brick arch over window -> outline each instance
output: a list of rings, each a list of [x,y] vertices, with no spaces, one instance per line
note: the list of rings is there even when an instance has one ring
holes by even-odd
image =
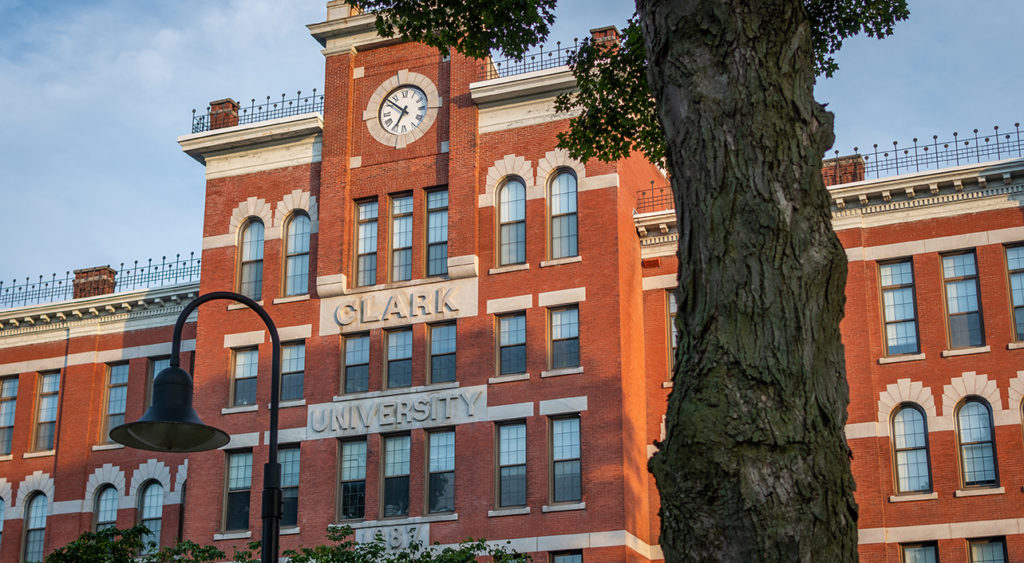
[[[280,228],[274,226],[273,219],[273,215],[271,207],[264,199],[253,196],[248,198],[233,209],[229,224],[229,234],[236,238],[239,236],[239,230],[251,216],[261,219],[265,227],[264,240],[268,240],[280,238]]]
[[[992,410],[993,417],[997,417],[998,411],[1003,411],[1003,405],[1000,394],[995,381],[989,380],[987,375],[974,372],[963,372],[961,377],[952,379],[949,385],[944,385],[943,402],[943,416],[952,417],[958,405],[966,398],[970,396],[977,396],[987,400]]]
[[[486,207],[495,206],[497,201],[497,190],[508,177],[516,176],[522,179],[526,187],[527,193],[527,199],[532,199],[531,193],[536,190],[533,166],[531,162],[520,156],[510,154],[504,156],[502,160],[495,161],[494,165],[488,168],[484,193],[479,196],[479,207]]]
[[[52,512],[54,493],[54,480],[50,475],[39,470],[35,470],[31,475],[26,476],[24,480],[19,484],[17,494],[17,501],[15,505],[23,510],[25,502],[37,491],[45,495],[49,502],[47,503],[48,515]]]
[[[138,494],[141,486],[151,481],[158,481],[163,487],[164,498],[163,503],[168,505],[168,495],[171,490],[171,475],[170,470],[164,463],[154,459],[149,459],[144,463],[139,465],[137,469],[132,473],[131,483],[128,498],[132,507],[138,506]]]
[[[584,165],[580,162],[570,157],[568,151],[564,149],[558,148],[545,154],[545,157],[539,160],[537,166],[537,183],[544,187],[545,197],[547,197],[547,188],[550,181],[557,172],[561,169],[569,169],[575,172],[577,181],[577,189],[582,190],[586,174],[586,170]]]
[[[302,210],[307,214],[310,220],[310,235],[314,234],[318,232],[318,208],[316,197],[310,195],[310,192],[297,189],[293,191],[278,202],[274,220],[273,226],[279,233],[284,226],[291,214],[296,210]]]
[[[125,474],[119,467],[111,464],[105,464],[101,467],[97,467],[88,477],[85,492],[84,498],[86,502],[93,502],[95,494],[101,490],[103,486],[108,484],[113,486],[119,494],[119,506],[121,498],[126,494],[125,481]]]
[[[937,417],[935,402],[930,388],[925,386],[920,382],[905,378],[897,380],[895,384],[889,384],[884,391],[879,394],[878,409],[878,430],[884,430],[884,435],[888,437],[891,432],[891,417],[894,410],[902,404],[913,403],[924,411],[929,423],[929,429],[932,430],[930,422]]]

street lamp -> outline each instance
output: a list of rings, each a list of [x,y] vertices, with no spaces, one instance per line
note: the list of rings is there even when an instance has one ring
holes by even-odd
[[[187,318],[198,306],[208,301],[221,299],[235,301],[246,305],[260,316],[270,333],[272,346],[270,421],[268,461],[264,468],[264,486],[262,496],[262,563],[276,562],[278,556],[280,524],[282,513],[282,495],[280,487],[280,466],[277,461],[280,366],[280,338],[275,325],[265,310],[254,300],[238,293],[221,291],[203,294],[187,304],[178,316],[173,332],[170,365],[154,378],[152,405],[138,421],[117,426],[109,432],[111,440],[132,448],[173,453],[194,452],[216,449],[227,444],[230,438],[226,432],[203,423],[193,408],[193,381],[191,375],[180,367],[181,333]]]

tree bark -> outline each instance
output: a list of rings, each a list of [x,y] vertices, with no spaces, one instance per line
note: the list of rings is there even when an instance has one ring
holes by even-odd
[[[667,166],[671,176],[680,233],[678,322],[681,334],[666,422],[667,436],[651,463],[661,496],[661,542],[667,561],[856,561],[857,555],[856,513],[848,447],[843,433],[848,399],[839,329],[845,297],[846,257],[830,225],[830,207],[820,173],[821,158],[833,140],[832,115],[813,99],[814,72],[810,28],[800,0],[637,0],[648,59],[648,77],[667,139]]]

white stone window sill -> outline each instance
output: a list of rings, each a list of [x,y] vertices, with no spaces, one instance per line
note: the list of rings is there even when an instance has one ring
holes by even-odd
[[[576,367],[564,368],[542,371],[540,375],[541,378],[561,376],[567,375],[580,374],[584,373],[584,369],[581,365]]]
[[[252,404],[250,405],[246,405],[230,407],[226,407],[221,410],[222,415],[239,413],[248,412],[254,412],[258,410],[258,404]]]
[[[927,358],[923,352],[918,354],[911,354],[883,357],[878,358],[878,364],[883,365],[887,364],[920,360],[924,360]]]
[[[1005,487],[999,487],[997,488],[989,488],[967,489],[958,490],[954,492],[954,497],[964,497],[979,496],[1003,494],[1005,493]]]
[[[214,534],[212,539],[215,541],[230,540],[247,539],[252,537],[251,531],[240,531],[238,532],[229,532]]]
[[[125,447],[121,444],[117,443],[109,443],[107,444],[94,445],[91,447],[91,451],[100,451],[121,449]]]
[[[344,525],[347,525],[354,529],[371,528],[385,526],[398,526],[447,521],[458,521],[458,513],[448,513],[444,514],[415,517],[411,517],[357,522],[353,523],[347,522],[332,524],[328,527],[338,528]]]
[[[524,373],[520,374],[509,374],[491,377],[487,380],[489,384],[497,384],[516,381],[528,380],[530,377],[530,373]]]
[[[950,350],[945,350],[941,352],[942,357],[960,356],[990,352],[990,346],[985,346],[983,347],[978,347]]]
[[[55,450],[45,450],[47,451],[30,452],[24,453],[22,457],[25,459],[54,456],[55,454]]]
[[[279,403],[279,408],[289,408],[303,406],[307,404],[305,399],[281,401]],[[270,407],[268,403],[268,411]]]
[[[1007,344],[1007,349],[1010,350],[1020,349],[1024,349],[1024,342],[1011,342]]]
[[[300,527],[297,526],[295,527],[281,529],[279,535],[283,536],[286,535],[295,535],[300,534]]]
[[[276,305],[279,304],[289,303],[302,301],[306,301],[310,299],[310,294],[302,294],[304,295],[299,295],[277,298],[271,302]]]
[[[0,457],[0,462],[5,461],[10,461],[13,459],[13,455],[9,454],[1,456]]]
[[[572,511],[579,510],[585,510],[586,506],[585,502],[579,502],[579,503],[548,505],[544,505],[542,508],[542,512],[546,513],[551,512]]]
[[[528,270],[530,266],[527,262],[522,264],[515,264],[511,265],[492,268],[488,270],[488,274],[493,275],[511,272],[518,271]]]
[[[245,309],[249,307],[242,303],[232,303],[227,306],[227,310],[234,310]],[[264,304],[264,300],[260,300],[256,303],[262,307]]]
[[[582,262],[582,257],[578,255],[576,256],[568,257],[556,259],[548,260],[540,262],[540,268],[555,266],[572,263],[577,263]]]
[[[674,384],[673,381],[666,381],[661,383],[662,388],[668,389],[673,388]]]
[[[488,511],[488,517],[498,517],[530,514],[530,507],[526,506],[527,507],[505,508]]]
[[[893,495],[888,498],[890,503],[919,501],[928,500],[933,500],[938,498],[938,492],[932,492],[930,493],[907,494]]]
[[[440,390],[458,388],[459,382],[446,382],[429,385],[391,389],[359,393],[352,393],[333,397],[333,402],[340,402],[352,400],[372,398],[386,396],[400,395]]]

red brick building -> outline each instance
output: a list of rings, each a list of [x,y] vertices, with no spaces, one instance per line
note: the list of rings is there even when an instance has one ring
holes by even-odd
[[[183,365],[192,365],[198,414],[232,436],[222,450],[182,456],[129,450],[107,442],[109,427],[142,416],[152,375],[169,355],[171,326],[184,301],[200,293],[233,289],[257,299],[271,313],[283,341],[281,439],[285,508],[282,549],[319,543],[330,524],[350,524],[363,539],[380,530],[394,546],[416,539],[450,545],[468,536],[504,541],[542,561],[659,561],[657,491],[646,469],[671,387],[672,289],[676,284],[676,219],[664,174],[638,156],[613,163],[577,162],[555,144],[568,119],[554,112],[554,97],[575,85],[561,58],[521,67],[476,61],[376,35],[372,18],[333,0],[326,21],[308,26],[327,58],[324,92],[256,108],[221,99],[179,141],[184,151],[205,166],[207,180],[201,277],[125,290],[112,270],[84,271],[72,300],[9,300],[0,314],[0,562],[32,560],[91,528],[142,522],[158,529],[161,545],[185,538],[230,550],[260,536],[259,502],[269,414],[270,341],[254,313],[219,301],[202,306],[186,330]],[[980,560],[985,553],[1024,560],[1021,407],[1024,379],[1013,367],[1024,329],[1016,324],[1017,243],[1024,240],[1020,204],[1024,159],[1011,159],[875,180],[858,157],[828,164],[836,228],[851,260],[844,332],[851,397],[847,433],[854,455],[862,558],[872,561]]]

